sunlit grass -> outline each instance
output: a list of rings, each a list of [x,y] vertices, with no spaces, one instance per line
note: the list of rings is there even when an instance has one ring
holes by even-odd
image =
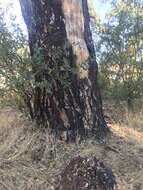
[[[70,158],[77,155],[88,156],[93,155],[104,162],[107,166],[111,167],[116,177],[118,185],[117,190],[128,190],[135,189],[135,187],[143,188],[143,184],[142,180],[143,174],[142,170],[143,164],[143,142],[142,121],[141,114],[134,114],[134,118],[131,114],[125,114],[124,118],[124,122],[116,122],[110,123],[110,128],[112,133],[105,145],[101,145],[93,139],[87,140],[79,144],[66,144],[61,142],[51,145],[51,141],[49,140],[48,133],[39,129],[35,129],[29,122],[20,118],[20,114],[17,110],[7,107],[0,111],[0,160],[0,187],[2,190],[6,188],[12,190],[19,189],[23,190],[28,189],[32,190],[47,189],[51,190],[56,181],[54,181],[56,174],[61,171]],[[55,155],[51,159],[50,154],[51,148],[55,151]],[[42,149],[46,145],[44,153],[36,152]],[[40,161],[37,161],[37,157],[41,157]],[[115,110],[112,110],[112,114],[115,114]]]

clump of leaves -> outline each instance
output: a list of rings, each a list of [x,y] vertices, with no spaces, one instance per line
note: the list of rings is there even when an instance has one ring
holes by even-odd
[[[52,46],[50,49],[40,48],[35,49],[34,54],[32,58],[32,63],[33,73],[35,77],[35,87],[37,87],[41,89],[42,90],[46,90],[46,93],[52,96],[53,86],[55,86],[55,83],[58,82],[62,85],[63,88],[65,88],[69,86],[71,82],[71,77],[70,79],[71,74],[72,74],[76,73],[76,69],[73,65],[73,68],[69,63],[69,61],[65,53],[65,50],[60,47],[58,47]]]
[[[37,48],[35,49],[32,57],[30,57],[28,46],[28,42],[21,29],[16,25],[14,25],[14,33],[7,27],[5,23],[2,15],[0,15],[0,82],[1,80],[0,90],[5,94],[10,93],[10,97],[14,94],[16,104],[21,104],[21,102],[26,103],[27,106],[32,108],[33,104],[33,97],[34,91],[38,88],[43,91],[48,95],[52,95],[52,94],[57,82],[64,88],[66,88],[70,85],[71,81],[71,75],[76,72],[76,68],[72,67],[69,63],[68,58],[66,54],[64,49],[57,47],[52,46],[52,47],[48,49],[44,48]],[[4,97],[0,99],[3,101]]]
[[[15,93],[15,95],[20,97],[24,97],[26,93],[30,93],[33,88],[33,77],[32,72],[31,61],[29,55],[27,42],[26,38],[19,27],[15,25],[15,31],[14,35],[13,32],[7,27],[5,21],[4,23],[4,18],[2,13],[0,16],[0,79],[1,83],[0,86],[0,90],[4,93]]]

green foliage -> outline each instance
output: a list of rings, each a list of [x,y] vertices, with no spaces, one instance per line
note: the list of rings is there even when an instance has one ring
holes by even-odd
[[[36,78],[34,87],[37,87],[41,89],[41,90],[45,90],[47,94],[52,95],[53,91],[53,87],[55,87],[56,82],[58,82],[63,86],[61,87],[65,88],[69,86],[71,82],[71,78],[70,76],[76,72],[76,68],[71,66],[67,57],[65,54],[65,50],[64,50],[59,47],[55,47],[53,46],[52,48],[47,51],[47,50],[40,48],[35,50],[34,55],[32,59],[32,62],[33,74],[35,77]]]
[[[0,16],[0,79],[1,83],[0,86],[0,90],[7,94],[11,93],[15,93],[15,97],[17,96],[24,97],[26,92],[28,92],[32,90],[33,77],[31,74],[32,71],[31,66],[31,62],[29,57],[27,41],[25,37],[22,32],[18,26],[14,25],[15,33],[11,32],[4,21],[4,16],[2,13]]]
[[[113,98],[120,100],[125,100],[129,103],[133,101],[137,98],[142,97],[143,93],[143,79],[142,81],[143,75],[143,37],[142,39],[143,31],[143,17],[142,6],[143,6],[141,1],[135,1],[129,0],[125,1],[121,0],[113,0],[112,3],[112,10],[108,13],[106,22],[104,24],[100,24],[96,30],[96,34],[99,37],[96,43],[96,47],[97,55],[99,62],[99,67],[100,75],[105,76],[100,78],[101,87],[106,85],[107,88],[104,87],[103,90],[107,92]]]
[[[103,66],[105,65],[100,65],[99,71],[98,74],[98,80],[100,88],[102,91],[104,97],[107,97],[111,95],[111,90],[110,87],[111,89],[111,85],[110,82],[111,84],[110,78],[109,80],[106,70],[107,69]]]
[[[7,27],[4,21],[4,17],[2,14],[0,17],[0,79],[1,83],[0,86],[0,90],[4,92],[4,94],[15,94],[14,96],[10,96],[15,98],[15,102],[20,103],[24,100],[25,102],[30,101],[32,106],[33,96],[34,92],[37,87],[45,91],[47,95],[52,95],[53,91],[56,86],[56,83],[59,82],[62,87],[66,88],[70,85],[71,81],[71,74],[74,74],[76,72],[76,68],[72,67],[69,63],[68,57],[66,55],[64,49],[57,47],[52,46],[52,47],[48,49],[44,48],[37,48],[34,50],[34,54],[32,58],[30,56],[27,39],[26,39],[21,30],[17,25],[13,25],[14,29]],[[4,95],[1,94],[0,102],[4,100]],[[14,34],[12,31],[14,30]]]

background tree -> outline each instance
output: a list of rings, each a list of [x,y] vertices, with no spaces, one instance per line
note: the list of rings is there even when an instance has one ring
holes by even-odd
[[[106,134],[107,130],[106,122],[105,122],[102,111],[102,104],[97,81],[97,74],[98,70],[95,58],[95,54],[91,31],[90,30],[90,18],[88,9],[87,0],[59,0],[50,1],[52,0],[37,1],[31,0],[20,0],[21,7],[24,19],[28,29],[29,43],[32,60],[32,70],[35,77],[36,85],[34,91],[33,115],[38,125],[49,126],[57,134],[60,129],[70,131],[72,140],[74,140],[78,133],[82,138],[85,134],[85,127],[93,131],[98,137],[102,137]]]
[[[143,75],[143,37],[142,39],[143,31],[143,21],[142,6],[143,6],[141,1],[130,1],[132,0],[124,1],[117,1],[112,1],[112,7],[104,24],[100,24],[96,31],[99,36],[97,44],[97,55],[99,59],[100,70],[100,74],[101,80],[107,91],[107,86],[112,95],[115,99],[126,100],[129,106],[129,108],[134,99],[142,97]],[[112,89],[110,88],[112,85]]]

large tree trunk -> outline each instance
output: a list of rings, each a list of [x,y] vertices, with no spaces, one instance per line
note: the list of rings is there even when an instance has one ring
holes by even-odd
[[[102,104],[99,90],[97,82],[97,74],[98,70],[95,58],[95,54],[91,31],[90,30],[90,18],[88,9],[87,0],[20,0],[21,7],[24,19],[28,29],[29,41],[31,55],[34,61],[33,64],[33,72],[35,75],[35,79],[38,85],[35,88],[34,98],[33,115],[38,124],[49,126],[58,133],[59,130],[66,129],[70,135],[70,139],[75,140],[77,135],[84,137],[86,129],[91,131],[99,137],[106,135],[108,129],[102,113]]]

